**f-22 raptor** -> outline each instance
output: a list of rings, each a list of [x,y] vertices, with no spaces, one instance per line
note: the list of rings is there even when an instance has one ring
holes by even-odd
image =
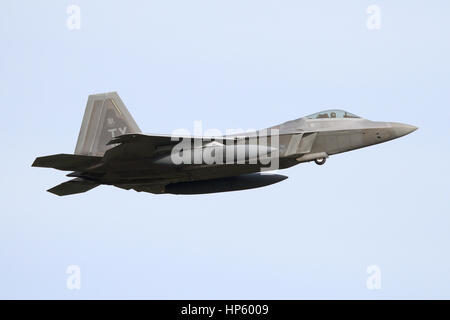
[[[404,136],[416,130],[415,126],[393,122],[378,122],[365,119],[343,110],[326,110],[262,130],[238,134],[214,136],[165,135],[143,134],[116,92],[89,95],[83,120],[74,154],[58,154],[36,158],[32,166],[52,168],[72,172],[66,175],[75,178],[47,190],[52,193],[61,196],[85,192],[102,184],[157,194],[165,193],[174,194],[202,194],[249,189],[270,185],[286,179],[284,175],[261,172],[276,163],[276,169],[285,169],[304,162],[313,161],[322,166],[329,156],[384,142]]]

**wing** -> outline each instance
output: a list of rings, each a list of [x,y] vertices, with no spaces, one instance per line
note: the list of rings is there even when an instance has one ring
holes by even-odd
[[[125,134],[117,137],[108,142],[107,145],[112,145],[117,144],[119,145],[107,151],[106,152],[104,157],[105,161],[120,159],[120,160],[139,158],[151,158],[158,154],[169,153],[173,146],[177,144],[184,139],[188,139],[194,145],[202,145],[209,142],[214,141],[222,143],[231,143],[243,137],[207,136],[185,136],[163,135],[128,134]]]
[[[224,142],[228,141],[233,142],[240,138],[244,138],[244,136],[240,137],[211,136],[184,136],[166,135],[162,135],[130,134],[125,134],[117,137],[109,141],[107,145],[115,144],[130,143],[143,143],[158,146],[174,145],[183,139],[190,139],[193,141],[200,140],[204,142],[217,141]]]

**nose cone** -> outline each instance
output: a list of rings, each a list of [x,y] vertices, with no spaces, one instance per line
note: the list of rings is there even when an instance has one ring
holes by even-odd
[[[406,135],[418,129],[416,126],[408,125],[409,124],[398,123],[392,122],[391,125],[394,136],[396,138]]]

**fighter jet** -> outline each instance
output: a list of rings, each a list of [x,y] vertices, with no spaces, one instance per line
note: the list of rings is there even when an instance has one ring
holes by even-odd
[[[377,144],[401,137],[414,131],[418,128],[411,125],[393,122],[378,122],[365,119],[344,110],[327,110],[261,130],[236,134],[209,136],[143,134],[116,92],[89,95],[74,154],[57,154],[36,158],[32,166],[51,168],[71,172],[66,176],[75,178],[47,190],[52,193],[61,196],[85,192],[103,184],[115,186],[123,189],[156,194],[202,194],[249,189],[270,185],[285,180],[286,176],[278,174],[272,174],[267,170],[288,168],[300,163],[312,161],[319,165],[323,165],[329,156]]]

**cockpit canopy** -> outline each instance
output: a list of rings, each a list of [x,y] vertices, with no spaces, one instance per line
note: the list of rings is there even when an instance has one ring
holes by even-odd
[[[321,119],[326,118],[324,119],[335,118],[362,118],[346,111],[342,110],[325,110],[308,116],[305,118],[312,119]]]

